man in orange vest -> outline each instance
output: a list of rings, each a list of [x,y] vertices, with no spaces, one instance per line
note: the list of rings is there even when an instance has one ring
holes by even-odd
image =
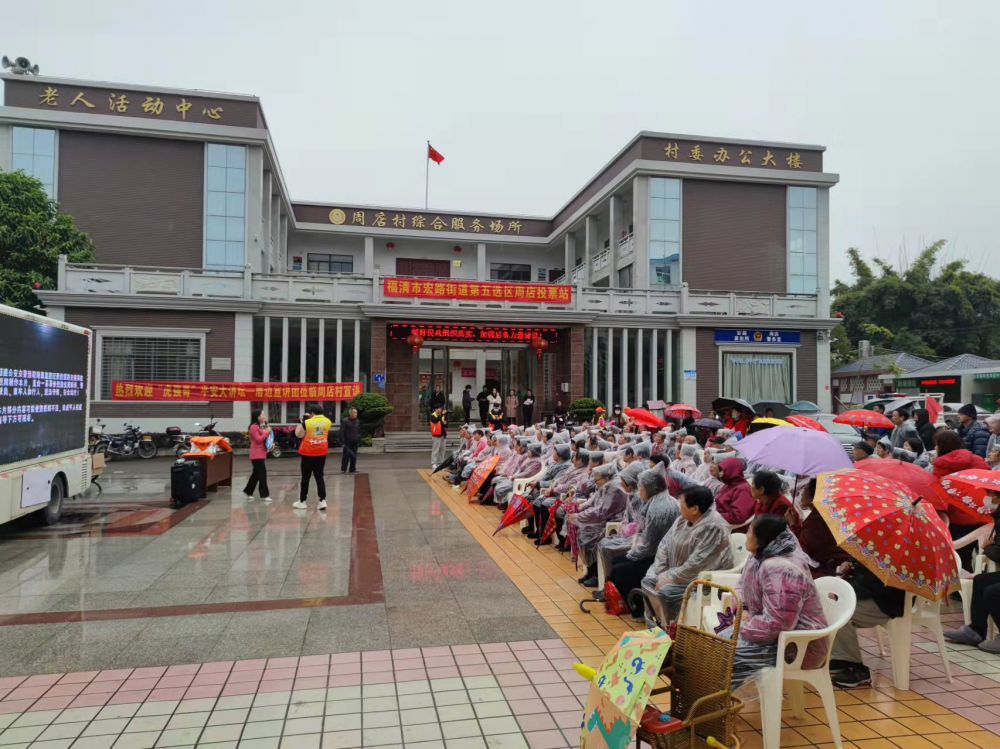
[[[432,466],[432,470],[435,470],[439,464],[443,462],[446,456],[445,442],[447,434],[447,428],[441,405],[436,405],[429,417],[430,430],[432,437],[432,453],[431,458]]]
[[[306,410],[306,414],[300,420],[300,424],[296,426],[295,435],[300,439],[299,452],[301,459],[300,501],[293,503],[295,509],[305,509],[309,487],[310,477],[315,477],[319,499],[318,510],[327,510],[324,470],[328,451],[328,438],[332,422],[324,415],[323,406],[316,405]]]

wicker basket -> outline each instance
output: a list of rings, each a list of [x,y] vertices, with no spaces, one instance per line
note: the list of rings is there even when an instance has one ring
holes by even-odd
[[[708,738],[712,737],[729,749],[737,749],[739,745],[736,729],[736,717],[744,703],[731,694],[731,681],[742,611],[741,604],[733,589],[701,580],[690,583],[685,593],[680,611],[686,611],[689,597],[701,585],[732,594],[734,610],[732,636],[727,638],[679,623],[672,648],[672,663],[660,672],[670,680],[670,686],[654,690],[652,694],[670,693],[670,714],[682,722],[676,730],[668,733],[654,733],[640,727],[636,736],[638,748],[644,741],[656,749],[709,748]]]

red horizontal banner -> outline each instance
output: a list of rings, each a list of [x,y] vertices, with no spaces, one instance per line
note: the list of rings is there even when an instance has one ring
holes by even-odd
[[[112,380],[112,399],[134,401],[327,401],[350,400],[362,392],[362,382],[336,383],[223,382],[189,381],[134,381]]]
[[[566,285],[527,283],[485,282],[454,280],[425,280],[410,278],[386,277],[383,281],[383,292],[386,297],[410,297],[456,299],[465,299],[475,301],[501,301],[544,302],[562,304],[569,304],[572,300],[572,286]]]

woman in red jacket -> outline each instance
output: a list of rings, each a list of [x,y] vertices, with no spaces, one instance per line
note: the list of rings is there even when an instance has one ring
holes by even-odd
[[[751,492],[750,486],[744,477],[742,460],[735,457],[727,457],[717,463],[713,463],[710,467],[711,474],[723,483],[723,487],[719,491],[715,498],[715,509],[725,520],[729,525],[738,528],[746,525],[753,516],[757,503]]]
[[[248,436],[250,444],[250,458],[252,465],[252,472],[244,491],[245,498],[249,500],[253,498],[254,491],[259,488],[260,499],[270,503],[269,490],[267,482],[266,459],[268,451],[266,445],[267,438],[271,431],[267,423],[265,414],[259,409],[255,409],[251,415],[251,423],[248,429]]]

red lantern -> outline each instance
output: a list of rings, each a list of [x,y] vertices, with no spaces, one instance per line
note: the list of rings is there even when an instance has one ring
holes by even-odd
[[[538,357],[541,358],[542,354],[548,347],[548,341],[543,338],[539,336],[537,336],[531,340],[531,346],[535,349]]]
[[[386,248],[390,250],[394,249],[396,245],[392,242],[387,242],[386,244]]]
[[[457,245],[453,247],[453,251],[456,253],[461,253],[462,251],[462,247],[458,245]]]
[[[406,338],[406,342],[412,349],[413,353],[416,354],[421,346],[424,344],[424,337],[416,334],[412,334]]]

